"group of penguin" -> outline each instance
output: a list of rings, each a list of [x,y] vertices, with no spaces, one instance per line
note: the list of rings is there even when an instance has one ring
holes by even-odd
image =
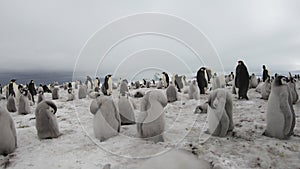
[[[157,84],[153,81],[151,86],[149,82],[143,80],[146,88],[156,87],[156,89],[151,90],[144,94],[140,101],[140,114],[136,120],[134,112],[137,106],[130,100],[129,85],[127,80],[121,80],[118,85],[120,93],[117,105],[111,96],[114,88],[111,75],[105,76],[104,82],[101,87],[101,95],[100,92],[100,81],[97,77],[94,83],[88,75],[86,82],[75,81],[75,89],[78,89],[78,98],[81,99],[90,96],[93,100],[90,106],[90,112],[94,115],[93,120],[93,128],[95,137],[101,141],[104,141],[119,134],[122,125],[136,125],[139,137],[156,143],[164,141],[163,133],[165,129],[165,118],[164,109],[168,103],[177,101],[177,92],[181,92],[187,86],[187,90],[182,92],[188,95],[189,99],[193,99],[200,100],[200,94],[206,93],[207,83],[211,80],[213,84],[208,99],[204,104],[197,107],[202,112],[206,111],[208,115],[208,133],[214,136],[223,137],[234,130],[233,115],[232,117],[233,107],[232,93],[225,89],[226,84],[233,80],[232,74],[222,78],[215,74],[211,76],[211,70],[202,67],[198,72],[200,72],[194,80],[187,82],[185,76],[173,75],[171,82],[167,73],[163,72],[162,77]],[[257,81],[256,77],[250,78],[250,88],[256,88],[256,90],[262,93],[262,98],[267,98],[263,95],[264,91],[262,85],[270,84],[271,88],[267,97],[268,103],[267,110],[267,124],[266,129],[263,135],[282,139],[287,139],[294,134],[293,132],[296,120],[293,104],[298,100],[298,95],[296,90],[295,79],[277,75],[272,82],[270,78],[262,84]],[[30,113],[30,97],[26,89],[20,92],[19,100],[16,105],[14,96],[9,96],[7,100],[7,109],[0,107],[0,155],[6,155],[13,152],[17,146],[17,141],[16,130],[13,120],[8,112],[16,112],[16,106],[17,104],[19,114],[26,114]],[[56,118],[57,107],[54,102],[45,99],[43,88],[38,87],[38,104],[35,110],[35,114],[37,134],[40,139],[56,138],[61,135],[59,129]],[[67,101],[71,101],[75,99],[74,93],[71,83],[66,83],[63,87],[68,90],[68,97]],[[51,89],[53,100],[59,99],[59,87],[55,84]],[[138,88],[138,82],[134,85]],[[159,90],[163,88],[167,90]]]

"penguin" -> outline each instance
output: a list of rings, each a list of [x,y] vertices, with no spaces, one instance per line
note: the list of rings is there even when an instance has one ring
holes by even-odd
[[[141,82],[137,81],[135,83],[135,89],[139,89],[140,87],[140,83]]]
[[[208,79],[206,78],[207,76],[206,68],[204,67],[202,67],[198,70],[197,75],[197,81],[200,92],[200,94],[205,94],[205,90],[208,86]]]
[[[272,85],[271,92],[268,100],[267,113],[266,119],[267,123],[266,129],[263,134],[264,135],[270,137],[274,137],[280,139],[288,139],[293,133],[293,132],[295,125],[295,114],[292,102],[292,98],[291,93],[287,84],[287,78],[283,76],[279,75],[275,78],[275,79]]]
[[[87,89],[85,85],[83,84],[81,85],[80,85],[78,93],[78,99],[81,99],[86,98],[87,94]]]
[[[214,75],[212,77],[212,85],[211,90],[214,90],[220,88],[224,88],[226,84],[225,80],[225,76],[224,75],[220,75],[218,76],[215,72]]]
[[[206,114],[207,112],[208,107],[208,103],[206,102],[200,105],[195,108],[194,114]]]
[[[81,83],[77,80],[75,83],[75,89],[78,89],[78,87],[80,84]]]
[[[44,92],[48,93],[52,93],[52,92],[47,85],[43,85],[42,87]]]
[[[168,88],[166,90],[166,94],[168,102],[174,102],[178,100],[177,93],[175,85],[171,84],[170,84]]]
[[[2,155],[6,156],[14,151],[17,147],[17,138],[15,125],[13,120],[9,113],[4,109],[5,108],[0,107],[0,155]]]
[[[249,73],[247,68],[243,61],[239,60],[241,61],[238,61],[238,65],[236,67],[235,85],[239,90],[238,91],[238,99],[244,99],[249,100],[248,96],[247,95],[248,90],[249,86]]]
[[[38,99],[37,104],[38,104],[44,100],[45,100],[45,97],[43,91],[40,91],[38,95]]]
[[[196,80],[193,80],[189,87],[188,96],[189,94],[189,99],[193,99],[198,100],[200,99],[200,94],[198,86],[197,88],[197,84]]]
[[[145,161],[139,168],[142,169],[184,169],[182,168],[189,169],[208,169],[212,168],[208,162],[204,160],[200,160],[194,155],[193,154],[183,150],[173,150],[166,152]]]
[[[128,125],[135,124],[135,120],[134,109],[133,105],[129,99],[128,96],[122,95],[119,100],[118,103],[119,112],[121,121],[121,125]]]
[[[51,101],[45,100],[43,101],[37,105],[35,112],[36,122],[37,136],[38,134],[39,139],[47,139],[56,138],[60,136],[62,134],[60,134],[56,116],[55,114],[57,111],[57,106]]]
[[[92,78],[89,76],[87,76],[87,78],[85,82],[85,84],[87,87],[87,91],[93,90],[93,85]]]
[[[163,87],[166,88],[169,86],[169,77],[167,73],[166,72],[162,72],[162,77]]]
[[[141,101],[141,113],[137,121],[137,130],[140,137],[146,140],[150,140],[156,143],[158,142],[162,142],[164,141],[163,134],[165,127],[165,118],[164,107],[166,107],[167,103],[167,99],[163,92],[159,90],[154,90],[146,93],[146,94]]]
[[[250,78],[249,87],[250,88],[256,88],[258,85],[258,80],[255,74],[253,73]]]
[[[73,91],[70,87],[68,90],[67,101],[73,101],[75,98],[75,96]]]
[[[113,87],[111,75],[106,75],[104,81],[104,82],[101,89],[103,94],[109,96],[112,94],[112,87]]]
[[[18,114],[23,115],[30,114],[30,104],[28,98],[28,91],[26,90],[25,89],[21,95],[20,94],[18,109]]]
[[[261,93],[263,85],[264,85],[264,82],[262,82],[258,84],[255,90],[257,93]]]
[[[182,90],[184,86],[183,80],[183,77],[182,76],[178,76],[178,74],[175,74],[174,79],[174,83],[177,88],[177,91],[180,92],[181,92],[181,88]]]
[[[92,91],[90,91],[88,95],[90,97],[88,98],[95,99],[100,96],[100,93]]]
[[[145,95],[144,92],[140,91],[138,91],[134,94],[134,98],[141,98]]]
[[[144,87],[149,88],[151,87],[151,82],[150,81],[146,81],[146,86]]]
[[[288,85],[290,89],[292,98],[292,103],[295,104],[296,104],[296,101],[297,103],[299,97],[297,92],[296,85],[296,81],[292,76],[290,72],[289,74]]]
[[[59,92],[58,94],[59,90],[58,86],[55,86],[52,92],[52,99],[55,100],[59,99]]]
[[[7,100],[9,96],[9,89],[7,88],[9,88],[7,84],[4,88],[5,92],[5,96]]]
[[[129,92],[127,80],[122,80],[121,84],[120,85],[120,93],[122,96],[126,95],[124,94]]]
[[[269,77],[267,77],[267,78],[261,87],[261,96],[263,97],[260,97],[264,100],[268,100],[269,96],[271,92],[271,85],[272,87],[271,81]]]
[[[101,95],[101,96],[92,101],[91,105],[90,106],[90,112],[94,115],[93,122],[93,126],[95,137],[100,140],[100,142],[104,141],[112,137],[117,135],[120,131],[121,122],[120,115],[116,106],[114,102],[111,97]]]
[[[226,136],[229,132],[233,130],[234,126],[232,116],[233,105],[232,98],[230,93],[224,89],[220,88],[215,90],[210,93],[208,100],[208,111],[207,109],[208,117],[208,131],[211,135],[216,136],[222,137]]]
[[[162,79],[159,79],[159,81],[157,85],[157,89],[162,89],[163,87],[163,83]]]
[[[100,88],[100,81],[98,77],[97,76],[94,82],[94,86]]]
[[[10,112],[16,112],[17,110],[16,106],[15,99],[11,94],[8,98],[7,103],[7,110]]]

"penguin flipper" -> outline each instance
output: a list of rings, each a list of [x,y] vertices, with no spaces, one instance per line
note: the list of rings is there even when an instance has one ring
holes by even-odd
[[[291,128],[292,124],[292,117],[290,111],[291,113],[291,111],[288,101],[288,94],[286,93],[281,93],[279,97],[280,97],[280,109],[283,114],[284,118],[284,122],[283,135],[286,136],[290,133]]]

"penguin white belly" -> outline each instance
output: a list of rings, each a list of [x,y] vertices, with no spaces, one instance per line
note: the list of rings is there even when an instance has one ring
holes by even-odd
[[[281,113],[279,97],[278,95],[276,99],[269,99],[268,103],[267,112],[267,131],[271,136],[278,137],[283,137],[283,133],[285,122],[284,116],[282,112]],[[270,98],[275,98],[271,93]]]
[[[208,121],[208,127],[209,131],[211,134],[214,133],[214,132],[217,128],[219,124],[220,120],[219,115],[218,113],[220,112],[216,112],[215,109],[210,108],[210,106],[208,106],[207,113],[208,113],[207,117]]]

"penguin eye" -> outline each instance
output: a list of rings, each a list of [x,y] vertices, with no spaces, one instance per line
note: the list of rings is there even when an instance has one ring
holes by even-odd
[[[51,113],[54,113],[54,109],[50,108],[49,108]]]

